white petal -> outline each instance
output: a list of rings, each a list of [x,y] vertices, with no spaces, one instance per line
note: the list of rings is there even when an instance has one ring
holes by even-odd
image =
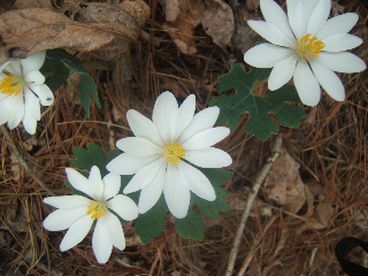
[[[215,148],[205,148],[207,149],[195,150],[187,151],[184,159],[199,167],[206,168],[220,168],[229,166],[232,162],[232,159],[229,154],[228,155],[225,151]]]
[[[131,221],[137,218],[139,211],[138,213],[138,208],[135,202],[130,198],[124,195],[119,194],[112,199],[107,202],[107,206],[115,212],[123,219],[126,221]]]
[[[289,81],[292,77],[294,73],[296,64],[297,62],[297,57],[294,55],[291,56],[281,61],[274,66],[270,74],[268,81],[268,88],[272,91],[279,89],[281,87]]]
[[[0,103],[0,125],[1,125],[7,122],[9,117],[10,116],[13,108],[13,106],[11,105],[13,102],[12,96],[6,95],[5,97],[1,97],[2,94],[0,92],[0,98],[1,96]]]
[[[315,77],[311,71],[307,63],[303,60],[299,60],[296,67],[294,74],[293,81],[299,96],[303,104],[310,106],[316,106],[319,102],[320,98],[320,94],[321,94],[319,85]]]
[[[317,60],[328,68],[333,71],[345,73],[355,73],[363,71],[366,69],[366,65],[364,61],[355,55],[351,53],[347,52],[331,53],[323,52],[318,56]]]
[[[323,41],[325,45],[325,46],[322,51],[333,52],[338,52],[352,49],[357,47],[363,43],[362,39],[356,36],[349,34],[335,34],[337,35],[333,35],[326,37]]]
[[[183,218],[187,215],[189,207],[190,201],[190,191],[189,189],[182,180],[179,173],[177,166],[168,166],[167,170],[166,177],[165,185],[163,190],[166,203],[170,212],[177,218]]]
[[[148,185],[143,188],[140,194],[138,206],[139,210],[139,212],[143,214],[149,210],[156,204],[160,197],[165,183],[165,179],[166,171],[164,167],[158,171],[156,175],[153,179]]]
[[[109,231],[105,222],[103,219],[98,219],[93,233],[92,242],[92,246],[94,254],[98,262],[102,264],[107,262],[110,257],[112,250],[112,243],[109,236]]]
[[[103,196],[104,189],[104,185],[102,181],[100,171],[98,167],[96,166],[92,166],[89,176],[89,182],[90,188],[95,196],[94,195],[94,199],[98,200],[102,200]]]
[[[104,187],[103,196],[103,200],[107,200],[117,195],[120,189],[121,185],[121,178],[118,174],[112,173],[108,173],[110,174],[105,175],[103,179]]]
[[[269,23],[264,21],[248,20],[247,22],[250,27],[251,28],[261,36],[265,39],[273,44],[281,46],[289,47],[293,47],[295,43],[294,42],[293,40],[286,35],[281,32],[278,28],[273,25]]]
[[[194,135],[206,129],[213,127],[218,117],[220,111],[218,107],[216,106],[212,106],[214,107],[209,107],[202,110],[195,115],[192,120],[188,127],[185,130],[179,138],[179,142],[183,143],[188,139]]]
[[[45,82],[45,78],[40,71],[30,71],[25,77],[25,81],[28,83],[33,83],[40,84],[40,85],[44,83]]]
[[[304,35],[306,30],[307,20],[308,20],[307,15],[305,12],[303,2],[300,0],[288,0],[286,1],[287,5],[287,12],[290,25],[296,37],[300,37]]]
[[[31,83],[30,85],[29,83],[29,87],[39,98],[41,105],[46,106],[51,106],[54,101],[54,96],[52,92],[49,87],[45,84],[40,85]]]
[[[177,127],[177,131],[175,135],[175,140],[179,137],[192,121],[195,111],[195,107],[196,99],[194,94],[190,94],[184,101],[180,106],[179,108],[178,115]]]
[[[187,150],[193,150],[206,148],[210,147],[214,145],[222,140],[230,134],[230,129],[225,127],[216,127],[214,128],[210,128],[203,131],[193,136],[186,141],[182,146]]]
[[[10,61],[4,69],[9,72],[19,76],[23,76],[23,74],[21,64],[20,59],[15,59]]]
[[[39,70],[42,66],[46,58],[46,52],[44,51],[29,56],[26,58],[21,60],[21,64],[23,69],[23,73],[26,75],[27,73],[32,71]]]
[[[37,124],[37,120],[33,117],[31,116],[27,113],[26,112],[22,120],[22,121],[24,128],[30,135],[34,135],[36,132]]]
[[[93,223],[93,219],[92,219],[87,215],[82,217],[73,224],[69,229],[65,235],[60,245],[60,250],[63,252],[70,249],[78,244],[85,238],[89,231]]]
[[[14,62],[11,60],[7,60],[9,61],[4,62],[6,63],[0,64],[0,73],[3,72],[4,69],[6,69],[6,67],[10,65],[11,62]]]
[[[307,26],[309,19],[310,18],[312,13],[316,7],[320,0],[306,0],[308,1],[303,1],[303,11],[305,15],[306,22],[305,23],[305,27]]]
[[[178,109],[178,105],[175,96],[171,92],[167,91],[161,94],[157,99],[155,103],[153,112],[152,119],[156,126],[159,132],[161,137],[164,142],[172,141],[176,133],[177,124]]]
[[[309,19],[309,21],[307,27],[307,33],[314,35],[318,33],[322,28],[325,24],[329,16],[331,9],[331,0],[319,0],[318,4],[317,4],[312,13]]]
[[[329,19],[319,32],[318,32],[316,36],[320,39],[323,39],[331,35],[342,33],[346,33],[350,31],[358,21],[359,17],[356,13],[346,13]]]
[[[122,153],[109,162],[106,167],[108,171],[119,174],[120,175],[129,175],[134,174],[141,168],[146,165],[155,161],[161,157],[161,154],[156,154],[149,156],[143,156],[145,157],[131,155],[127,153]]]
[[[138,171],[129,182],[125,188],[124,187],[123,193],[127,194],[138,191],[139,190],[143,188],[153,180],[159,170],[159,169],[163,169],[165,165],[164,162],[165,162],[163,158],[161,158],[151,163],[146,165],[140,169]]]
[[[266,21],[267,22],[273,25],[278,28],[281,32],[289,38],[293,40],[294,36],[290,27],[289,22],[287,16],[281,7],[273,0],[261,0],[260,3],[260,7],[263,15]]]
[[[29,116],[34,118],[36,121],[40,120],[41,116],[39,99],[27,88],[24,92],[25,110],[25,116]]]
[[[75,189],[82,192],[87,195],[93,198],[97,197],[96,196],[91,189],[88,179],[74,169],[70,168],[66,168],[65,170],[67,177],[68,180],[73,187]]]
[[[201,171],[190,165],[182,161],[178,166],[181,176],[185,182],[188,188],[194,193],[201,198],[210,201],[214,201],[216,198],[215,190],[209,180]]]
[[[116,146],[121,150],[131,155],[138,156],[147,156],[159,153],[161,153],[163,149],[154,144],[148,140],[144,138],[136,137],[127,137],[121,139],[117,141]]]
[[[24,92],[25,102],[25,108],[27,113],[30,112],[32,116],[33,117],[37,120],[40,120],[41,116],[40,108],[40,104],[39,100],[36,95],[34,95],[29,88],[26,88]]]
[[[163,145],[163,142],[157,129],[155,124],[152,121],[135,110],[132,109],[127,111],[127,119],[130,127],[135,136],[144,138],[154,143],[159,146]]]
[[[50,231],[61,231],[69,228],[70,227],[77,221],[81,218],[87,215],[87,207],[85,206],[79,206],[79,207],[63,209],[58,209],[51,213],[47,216],[43,223],[44,228]]]
[[[115,215],[108,211],[101,219],[103,219],[107,228],[109,232],[109,236],[113,246],[117,247],[120,250],[124,250],[125,246],[126,246],[125,242],[125,238],[122,226],[119,220]]]
[[[244,61],[249,64],[255,67],[260,68],[270,68],[274,66],[281,61],[289,57],[294,55],[294,51],[288,48],[281,47],[267,43],[263,43],[249,49],[244,55]]]
[[[9,107],[7,108],[11,109],[9,111],[7,123],[9,129],[13,129],[18,126],[22,119],[24,115],[24,105],[23,96],[21,95],[17,95],[15,96],[11,96],[8,101]],[[5,105],[5,101],[8,99],[4,99],[4,103]]]
[[[328,69],[327,68],[316,61],[311,61],[310,64],[312,68],[314,75],[315,76],[322,87],[331,97],[337,101],[343,101],[345,98],[345,90],[343,85],[339,77],[332,71]]]
[[[57,208],[72,208],[82,206],[88,207],[86,206],[89,204],[90,200],[85,197],[78,195],[66,195],[62,196],[53,196],[42,199],[44,203],[54,207]]]

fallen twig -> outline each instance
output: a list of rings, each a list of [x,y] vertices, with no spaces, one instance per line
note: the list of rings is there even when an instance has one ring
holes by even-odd
[[[261,171],[258,176],[253,185],[246,203],[237,231],[232,248],[230,254],[226,271],[226,276],[231,276],[233,272],[235,263],[239,248],[244,229],[245,226],[255,199],[260,188],[265,178],[269,172],[273,164],[280,154],[280,151],[282,143],[282,139],[281,135],[278,135],[271,150],[271,156],[267,160]]]
[[[25,170],[28,175],[38,184],[40,188],[47,192],[50,195],[54,195],[54,194],[42,181],[32,170],[27,163],[22,157],[18,149],[13,140],[10,136],[8,131],[5,126],[1,126],[0,129],[3,136],[6,139],[14,154],[18,160],[20,164]]]

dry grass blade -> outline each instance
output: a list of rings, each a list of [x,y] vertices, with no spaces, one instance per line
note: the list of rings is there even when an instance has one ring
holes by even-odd
[[[242,236],[244,231],[245,225],[248,219],[254,201],[263,182],[271,168],[273,164],[280,154],[282,143],[282,138],[279,134],[275,139],[274,145],[271,150],[271,156],[267,160],[265,164],[259,173],[254,183],[248,196],[242,216],[237,230],[229,257],[225,276],[231,276],[233,272],[235,263],[237,257]]]

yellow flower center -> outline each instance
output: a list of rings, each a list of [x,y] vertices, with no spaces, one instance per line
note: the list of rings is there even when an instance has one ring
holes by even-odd
[[[300,57],[305,59],[309,61],[310,60],[314,57],[318,56],[325,46],[325,44],[315,36],[312,36],[311,34],[307,34],[297,39],[295,51]]]
[[[180,143],[176,142],[172,143],[169,143],[165,144],[164,151],[163,149],[162,155],[170,165],[176,165],[182,161],[182,159],[185,155],[185,150]]]
[[[23,90],[22,78],[17,75],[10,73],[7,72],[0,82],[0,93],[6,94],[9,95],[19,95]]]
[[[93,219],[98,219],[100,218],[105,214],[107,210],[106,203],[104,202],[95,201],[91,201],[87,208],[87,214]]]

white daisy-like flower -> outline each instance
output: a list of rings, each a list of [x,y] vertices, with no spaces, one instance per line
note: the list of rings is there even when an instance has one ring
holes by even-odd
[[[184,218],[187,214],[190,202],[190,190],[203,199],[210,201],[215,200],[216,196],[214,189],[207,177],[193,165],[203,168],[219,168],[229,166],[232,162],[231,157],[225,152],[213,146],[230,134],[230,130],[225,127],[213,127],[219,115],[219,107],[209,107],[195,114],[195,96],[190,94],[179,107],[175,97],[171,92],[166,91],[159,96],[155,103],[152,117],[152,121],[135,110],[128,110],[127,115],[129,126],[136,137],[123,138],[117,141],[117,147],[124,152],[109,163],[106,168],[112,172],[122,175],[135,174],[123,191],[125,193],[131,193],[141,190],[138,206],[140,213],[145,213],[155,205],[163,192],[169,210],[176,218]]]
[[[46,56],[46,52],[40,52],[23,59],[12,59],[0,65],[0,125],[7,123],[7,124],[10,129],[14,129],[22,121],[25,129],[28,133],[33,134],[36,132],[37,121],[41,119],[40,104],[44,106],[49,106],[53,103],[54,99],[53,93],[45,83],[45,78],[39,71],[45,60]]]
[[[121,223],[115,214],[127,221],[134,220],[138,215],[138,208],[134,201],[125,195],[118,194],[121,184],[121,180],[120,176],[112,173],[107,174],[102,180],[99,168],[93,165],[88,179],[72,168],[66,168],[66,172],[68,180],[75,189],[87,195],[88,197],[77,195],[54,196],[45,198],[43,202],[58,209],[47,216],[42,225],[49,231],[60,231],[68,229],[60,245],[60,250],[65,251],[70,249],[80,243],[86,236],[90,230],[94,221],[97,220],[93,234],[92,241],[93,252],[96,258],[99,263],[106,263],[111,255],[113,246],[122,251],[125,247],[125,238]]]
[[[318,104],[321,96],[320,85],[334,100],[343,101],[345,97],[345,89],[340,79],[335,72],[348,73],[362,72],[366,67],[365,62],[355,55],[346,51],[361,45],[362,40],[358,37],[348,33],[358,21],[358,15],[354,13],[347,13],[328,19],[331,8],[331,0],[287,0],[287,14],[272,0],[261,0],[260,5],[265,21],[248,20],[248,24],[251,28],[269,42],[260,44],[247,51],[244,55],[245,62],[259,68],[273,68],[268,80],[268,86],[270,90],[277,90],[292,78],[302,103],[309,106],[314,106]]]

